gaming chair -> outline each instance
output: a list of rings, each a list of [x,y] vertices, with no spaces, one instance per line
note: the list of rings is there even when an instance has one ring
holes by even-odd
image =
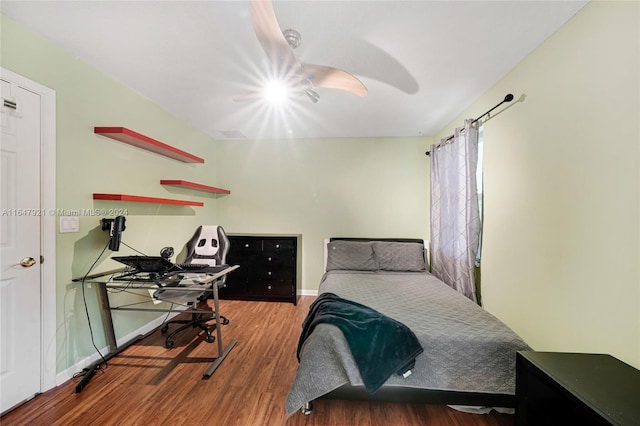
[[[193,236],[185,245],[186,253],[186,257],[182,263],[189,263],[206,264],[212,267],[226,265],[226,257],[230,247],[230,243],[222,226],[216,225],[201,225],[196,230]],[[169,324],[177,323],[183,325],[172,332],[165,340],[165,347],[170,348],[174,346],[173,337],[178,333],[188,328],[201,328],[205,333],[205,340],[210,343],[214,342],[215,338],[206,324],[209,321],[215,319],[214,315],[203,317],[203,314],[192,313],[191,319],[187,320],[171,320],[166,322],[161,329],[162,333],[168,332]],[[196,295],[194,300],[186,303],[192,309],[196,309],[199,301],[205,300],[207,296],[211,292],[205,292]],[[156,299],[174,303],[172,299],[164,298],[158,291],[159,295]],[[221,315],[222,324],[228,324],[229,320]],[[197,275],[204,275],[203,278],[206,278],[206,269],[197,273]],[[227,276],[221,278],[223,287]],[[219,285],[219,282],[213,285]],[[174,292],[180,290],[171,290]]]

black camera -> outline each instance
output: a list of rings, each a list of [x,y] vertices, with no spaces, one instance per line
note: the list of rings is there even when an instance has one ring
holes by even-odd
[[[109,249],[113,251],[118,251],[120,245],[122,232],[126,229],[125,222],[126,219],[125,216],[118,216],[113,219],[102,218],[102,223],[102,230],[109,230],[110,240],[109,245]]]

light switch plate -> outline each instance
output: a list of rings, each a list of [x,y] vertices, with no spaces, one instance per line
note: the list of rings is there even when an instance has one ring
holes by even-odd
[[[79,216],[60,216],[59,229],[59,233],[70,233],[79,232]]]

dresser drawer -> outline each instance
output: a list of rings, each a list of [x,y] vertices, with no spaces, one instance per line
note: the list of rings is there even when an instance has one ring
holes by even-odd
[[[284,268],[291,269],[295,266],[295,258],[294,254],[290,253],[277,253],[275,254],[267,254],[261,259],[266,269],[280,268]]]
[[[280,299],[290,299],[293,295],[293,285],[292,281],[280,281],[275,280],[271,281],[262,281],[249,283],[248,290],[252,295],[259,295],[271,299],[279,298]]]
[[[236,256],[257,255],[261,254],[263,250],[262,244],[263,242],[261,239],[252,237],[229,237],[230,243],[230,250],[228,255]]]
[[[295,277],[294,275],[294,271],[284,268],[272,268],[261,271],[261,274],[257,278],[264,281],[289,281],[289,282],[293,281]]]
[[[285,252],[294,253],[296,247],[295,240],[291,239],[279,239],[275,238],[273,239],[269,238],[264,240],[263,247],[263,251],[267,254],[272,254]]]
[[[240,267],[229,275],[229,277],[234,279],[234,281],[241,280],[247,280],[256,275],[256,272],[263,268],[260,266],[263,262],[261,252],[256,253],[248,251],[244,253],[236,251],[228,254],[226,260],[228,265],[239,265]]]
[[[247,292],[247,283],[242,281],[227,280],[225,287],[219,288],[219,297],[222,299],[226,298],[233,299],[239,298]]]

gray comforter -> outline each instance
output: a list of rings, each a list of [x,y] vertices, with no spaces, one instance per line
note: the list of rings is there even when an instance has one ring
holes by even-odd
[[[515,394],[515,351],[531,349],[511,329],[476,304],[449,287],[429,273],[340,271],[329,271],[322,279],[319,292],[332,292],[343,298],[361,303],[405,324],[415,333],[424,349],[423,353],[417,357],[413,374],[405,378],[393,375],[384,385],[456,391]],[[292,414],[307,402],[315,399],[345,384],[362,385],[362,380],[344,337],[336,326],[320,323],[302,346],[299,369],[286,401],[287,414]]]

